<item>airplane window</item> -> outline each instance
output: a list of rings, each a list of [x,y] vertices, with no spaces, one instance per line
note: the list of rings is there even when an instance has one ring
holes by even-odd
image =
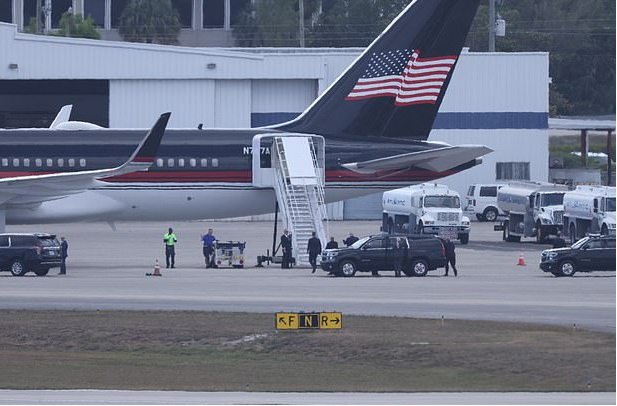
[[[58,168],[59,167],[63,167],[64,165],[64,159],[60,158],[57,161]]]
[[[207,159],[203,158],[202,158],[200,162],[200,166],[203,167],[207,167]]]
[[[53,165],[53,160],[51,158],[47,158],[46,161],[46,166],[48,167],[52,167]]]
[[[30,165],[30,159],[28,158],[24,158],[23,163],[23,164],[25,167],[29,167]]]
[[[195,158],[191,158],[189,161],[189,165],[192,167],[195,167],[196,165],[196,160]]]
[[[157,158],[157,167],[163,167],[164,163],[163,159],[159,158],[158,160]]]
[[[2,166],[8,166],[8,159],[6,158],[2,158]]]
[[[168,167],[174,167],[174,160],[173,158],[169,158],[167,162]]]
[[[20,166],[20,164],[19,166],[20,162],[19,158],[13,158],[13,166],[16,167]]]
[[[218,167],[219,163],[219,162],[217,158],[213,158],[212,161],[212,166],[214,167]]]
[[[36,158],[35,160],[35,164],[37,167],[41,167],[42,165],[42,159],[40,158]]]
[[[179,158],[181,159],[178,159],[178,166],[180,167],[184,167],[185,165],[185,160],[183,158]]]
[[[70,167],[74,167],[75,165],[75,159],[71,158],[69,159],[68,160],[68,164]]]
[[[85,167],[86,165],[86,159],[83,158],[79,160],[79,163],[80,167]]]

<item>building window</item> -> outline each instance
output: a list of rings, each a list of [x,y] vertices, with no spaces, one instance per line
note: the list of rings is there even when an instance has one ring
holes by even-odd
[[[192,28],[192,12],[193,0],[171,0],[174,7],[178,12],[182,28]]]
[[[104,27],[105,17],[105,1],[99,0],[84,0],[84,17],[90,16],[94,21],[95,25],[98,27]]]
[[[120,17],[126,6],[129,0],[111,0],[111,28],[119,28]]]
[[[2,22],[13,23],[12,14],[12,1],[0,1],[0,22]]]
[[[241,17],[243,13],[250,4],[250,0],[232,0],[230,3],[230,26],[234,26],[242,22]]]
[[[224,14],[225,10],[224,3],[225,0],[203,0],[203,28],[224,28]]]
[[[86,165],[86,159],[83,158],[79,160],[79,166],[81,167],[85,167]]]
[[[23,0],[23,25],[26,29],[30,24],[31,18],[35,18],[36,14],[36,0]],[[41,21],[43,25],[41,28],[44,29],[44,22],[42,19]],[[11,3],[10,1],[5,3]]]
[[[71,158],[69,160],[68,158],[68,163],[69,167],[74,167],[75,165],[75,159]]]
[[[51,13],[51,20],[52,28],[58,28],[60,20],[63,14],[68,11],[70,6],[72,9],[73,0],[53,0],[51,3],[52,10],[51,8],[52,15]]]
[[[496,162],[496,180],[530,180],[530,162]]]

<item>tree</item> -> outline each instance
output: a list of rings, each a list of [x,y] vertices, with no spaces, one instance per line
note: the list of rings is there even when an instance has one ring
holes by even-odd
[[[66,11],[62,16],[59,23],[60,26],[57,32],[52,35],[80,38],[100,39],[100,34],[97,30],[93,19],[89,16],[84,19],[83,15],[79,14],[75,15]]]
[[[164,44],[176,44],[180,33],[181,25],[179,14],[172,4],[170,0],[131,0],[125,8],[120,17],[119,32],[125,41],[136,42],[153,43]]]

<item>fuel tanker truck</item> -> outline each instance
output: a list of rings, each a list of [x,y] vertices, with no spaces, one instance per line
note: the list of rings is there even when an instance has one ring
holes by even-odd
[[[507,218],[499,225],[494,226],[495,231],[503,231],[503,240],[509,242],[518,242],[523,237],[536,237],[537,242],[542,242],[549,237],[558,235],[563,230],[563,198],[568,189],[565,185],[560,185],[549,183],[528,181],[530,182],[512,182],[498,190],[497,197],[497,204],[500,210],[507,214]]]
[[[463,244],[467,244],[469,240],[470,224],[470,219],[463,215],[460,196],[456,191],[449,189],[447,185],[428,183],[411,186],[383,192],[383,220],[382,231],[390,233],[408,233],[431,234],[450,239],[457,239]]]
[[[603,235],[615,235],[616,225],[616,216],[615,212],[616,204],[616,188],[603,186],[577,186],[576,189],[568,192],[564,196],[564,234],[573,242],[591,233],[599,233]]]

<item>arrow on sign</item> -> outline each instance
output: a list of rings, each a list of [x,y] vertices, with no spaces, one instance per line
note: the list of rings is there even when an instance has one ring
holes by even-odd
[[[279,319],[279,323],[286,325],[287,324],[285,319],[284,317],[280,317]]]

